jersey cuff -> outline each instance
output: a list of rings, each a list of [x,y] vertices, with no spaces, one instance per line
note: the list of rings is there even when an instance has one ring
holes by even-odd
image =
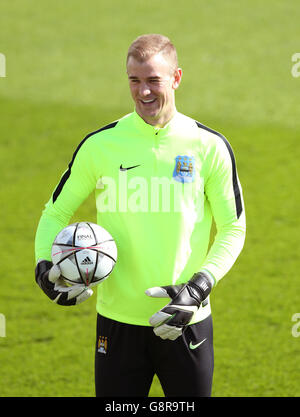
[[[206,269],[201,269],[200,272],[203,272],[207,277],[210,280],[212,287],[213,288],[216,284],[217,283],[216,280],[212,274]]]

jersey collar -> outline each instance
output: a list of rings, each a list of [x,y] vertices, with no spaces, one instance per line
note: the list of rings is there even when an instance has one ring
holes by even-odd
[[[179,114],[176,109],[174,115],[170,121],[163,127],[161,128],[153,126],[147,123],[140,117],[138,113],[137,113],[135,109],[133,113],[133,118],[135,126],[138,130],[142,130],[145,134],[154,135],[159,133],[159,136],[168,134],[173,127],[174,127],[177,122],[177,121]]]

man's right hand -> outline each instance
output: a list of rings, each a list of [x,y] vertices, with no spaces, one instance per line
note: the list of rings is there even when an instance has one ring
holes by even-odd
[[[60,269],[58,265],[53,265],[53,263],[45,260],[38,261],[35,271],[35,278],[37,283],[47,296],[55,303],[66,306],[75,305],[79,304],[84,301],[91,296],[93,292],[91,288],[77,285],[67,286],[63,280],[60,276]]]

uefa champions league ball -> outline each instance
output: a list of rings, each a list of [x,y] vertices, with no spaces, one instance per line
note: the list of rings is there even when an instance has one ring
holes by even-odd
[[[112,236],[102,227],[96,224],[88,222],[82,222],[69,225],[59,232],[54,241],[51,254],[53,264],[57,264],[60,268],[62,277],[69,285],[79,284],[83,286],[93,286],[105,280],[109,276],[113,269],[117,260],[117,249],[116,244]]]

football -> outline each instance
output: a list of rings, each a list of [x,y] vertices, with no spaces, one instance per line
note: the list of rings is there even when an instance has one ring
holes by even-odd
[[[112,271],[117,260],[117,247],[112,235],[102,227],[96,224],[88,222],[72,223],[60,231],[53,242],[51,254],[53,264],[57,264],[60,268],[62,278],[70,285],[78,284],[84,286],[93,286],[98,284],[108,278]]]

